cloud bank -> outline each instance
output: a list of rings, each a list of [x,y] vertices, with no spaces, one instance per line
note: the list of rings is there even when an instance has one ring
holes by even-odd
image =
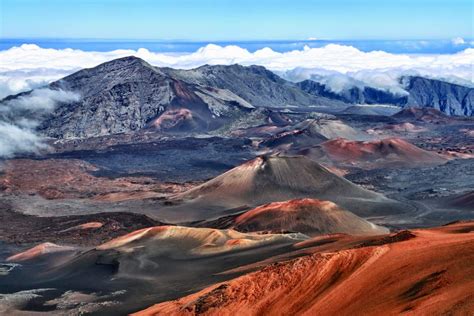
[[[68,49],[45,49],[32,44],[26,44],[15,47],[0,52],[0,97],[37,87],[83,68],[88,68],[116,58],[132,55],[142,58],[153,65],[190,69],[206,64],[224,64],[261,65],[292,81],[298,81],[310,78],[327,82],[332,90],[337,91],[351,85],[366,85],[403,92],[403,87],[399,86],[398,77],[405,74],[416,74],[432,78],[437,78],[463,84],[472,85],[474,81],[472,68],[474,63],[474,48],[468,48],[456,54],[421,55],[393,54],[382,51],[363,52],[351,46],[331,44],[318,48],[305,47],[304,49],[285,52],[276,52],[269,48],[265,48],[252,52],[238,46],[221,46],[209,44],[192,53],[155,53],[143,48],[136,50],[117,50],[106,52],[99,52]]]
[[[31,93],[12,100],[6,101],[0,104],[0,158],[8,158],[20,153],[36,152],[47,147],[42,137],[36,134],[35,130],[44,115],[53,111],[56,106],[59,102],[69,102],[79,100],[79,95],[75,93],[61,90],[54,90],[42,88],[35,90]]]
[[[317,48],[308,48],[284,52],[276,52],[269,48],[265,48],[252,52],[238,46],[221,46],[209,44],[191,53],[155,53],[143,48],[136,50],[115,50],[107,52],[84,51],[73,49],[46,49],[29,43],[20,46],[0,51],[0,99],[6,96],[40,87],[83,68],[88,68],[113,59],[133,55],[141,58],[153,65],[188,69],[207,64],[223,64],[262,65],[289,80],[296,81],[312,79],[326,84],[331,91],[338,92],[356,86],[370,86],[401,94],[406,93],[400,83],[399,78],[403,75],[418,75],[473,86],[474,48],[468,48],[456,54],[420,55],[396,54],[379,51],[364,52],[351,46],[332,44]],[[25,96],[0,104],[0,157],[10,157],[18,153],[35,152],[45,147],[43,139],[34,132],[43,115],[54,110],[57,103],[78,100],[79,96],[76,93],[40,88]],[[465,39],[457,38],[452,40],[455,45],[467,45]]]

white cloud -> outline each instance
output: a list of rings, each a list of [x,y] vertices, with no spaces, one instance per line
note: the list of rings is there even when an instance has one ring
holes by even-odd
[[[12,156],[17,153],[33,152],[37,152],[40,148],[45,148],[42,138],[38,136],[32,131],[15,125],[0,121],[0,157],[8,158]]]
[[[43,138],[35,133],[35,129],[41,120],[42,116],[53,111],[58,102],[67,102],[79,100],[79,95],[75,93],[61,90],[42,89],[38,89],[27,95],[1,103],[0,106],[0,158],[4,157],[8,158],[20,153],[36,152],[47,147],[44,142]]]
[[[465,45],[466,43],[466,41],[461,37],[455,37],[457,38],[453,38],[452,41],[453,45]]]
[[[457,84],[473,87],[471,66],[461,65],[441,69],[437,67],[432,68],[426,67],[373,69],[375,70],[367,69],[350,72],[342,73],[319,68],[296,68],[288,71],[278,72],[279,75],[291,81],[297,82],[308,79],[316,81],[326,85],[331,92],[339,93],[353,87],[357,87],[361,88],[365,86],[373,87],[378,89],[385,90],[398,95],[404,95],[407,93],[399,79],[401,76],[422,76],[428,78],[437,79]]]
[[[339,80],[327,79],[342,84],[340,74],[350,77],[345,80],[347,84],[354,81],[362,84],[386,87],[400,91],[396,78],[402,74],[418,74],[457,82],[470,83],[474,81],[472,67],[474,60],[474,48],[468,48],[456,54],[422,55],[393,54],[382,51],[364,52],[350,46],[330,44],[320,48],[308,48],[280,53],[269,48],[265,48],[252,52],[235,45],[221,46],[210,44],[192,53],[155,53],[143,48],[136,50],[117,50],[106,52],[98,52],[69,49],[46,49],[30,44],[25,44],[19,47],[14,47],[0,52],[0,97],[13,93],[30,89],[59,78],[83,68],[92,67],[104,62],[117,58],[132,55],[139,57],[154,65],[188,69],[207,64],[229,64],[238,63],[244,65],[258,64],[283,75],[292,80],[301,80],[315,76],[322,76],[328,73],[335,75]]]
[[[19,92],[27,91],[44,86],[50,82],[63,77],[71,73],[71,70],[59,69],[51,69],[42,67],[29,69],[22,69],[3,71],[1,69],[2,62],[0,60],[0,99],[8,95],[15,94]],[[76,70],[80,69],[78,66]]]
[[[3,108],[0,108],[0,112],[5,111],[11,112],[24,111],[26,110],[35,112],[36,114],[39,112],[49,112],[53,110],[57,102],[61,102],[78,101],[80,96],[76,93],[71,92],[62,90],[53,90],[45,88],[39,88],[26,95],[21,96],[19,97],[5,102],[7,109]]]

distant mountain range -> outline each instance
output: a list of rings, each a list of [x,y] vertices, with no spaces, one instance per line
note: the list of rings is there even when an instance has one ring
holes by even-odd
[[[315,106],[315,111],[321,108],[336,112],[341,111],[354,104],[390,104],[402,107],[414,106],[435,108],[449,115],[473,116],[474,89],[441,81],[417,77],[405,77],[401,79],[406,85],[407,96],[397,96],[388,92],[368,87],[362,88],[353,88],[338,94],[332,92],[322,84],[308,80],[298,83],[287,81],[261,66],[219,65],[212,66],[208,65],[189,70],[155,67],[136,57],[126,57],[107,62],[93,68],[81,70],[49,85],[49,89],[73,91],[80,95],[79,101],[59,103],[53,112],[45,116],[38,128],[45,135],[57,138],[89,137],[137,131],[148,128],[173,132],[204,132],[218,129],[228,124],[247,117],[258,108],[302,108]],[[258,114],[262,124],[271,121],[271,111]],[[5,98],[2,103],[28,94],[28,92]]]
[[[428,107],[436,109],[448,115],[469,116],[474,116],[474,89],[472,88],[437,80],[415,76],[403,77],[400,80],[407,94],[402,96],[387,91],[369,87],[354,87],[339,93],[332,92],[330,88],[323,84],[308,79],[297,84],[301,89],[315,96],[323,96],[327,98],[334,99],[353,104],[389,104],[404,107]]]

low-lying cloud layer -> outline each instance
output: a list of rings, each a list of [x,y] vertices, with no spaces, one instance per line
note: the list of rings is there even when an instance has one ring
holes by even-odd
[[[403,75],[420,75],[473,86],[474,48],[467,48],[459,53],[448,55],[421,55],[393,54],[382,51],[364,52],[350,46],[331,44],[318,48],[308,48],[280,53],[267,48],[251,52],[238,46],[221,46],[209,44],[192,53],[155,53],[143,48],[136,50],[116,50],[108,52],[98,52],[67,49],[45,49],[29,43],[0,52],[0,99],[6,96],[40,87],[83,68],[88,68],[113,59],[131,55],[137,56],[156,66],[164,66],[189,69],[206,64],[223,64],[262,65],[289,80],[296,81],[312,79],[325,83],[332,91],[339,92],[354,86],[370,86],[388,90],[398,94],[406,94],[398,78]],[[34,131],[43,115],[53,110],[57,103],[77,100],[79,96],[75,93],[41,88],[25,96],[0,104],[0,157],[9,157],[17,153],[36,151],[45,146],[41,138]],[[464,45],[460,39],[454,39],[458,45]]]
[[[20,153],[35,152],[46,147],[42,137],[36,134],[35,129],[44,115],[53,111],[58,102],[68,102],[80,100],[77,93],[42,88],[35,90],[29,94],[18,98],[3,102],[0,106],[0,158],[7,158]]]
[[[0,158],[8,158],[12,156],[17,153],[35,152],[45,147],[45,146],[40,137],[30,130],[21,128],[15,125],[0,121]]]
[[[468,48],[458,53],[449,55],[421,55],[393,54],[382,51],[364,52],[350,46],[330,44],[320,48],[308,48],[280,53],[267,48],[251,52],[238,46],[221,46],[209,44],[192,53],[155,53],[143,48],[136,50],[116,50],[108,52],[97,52],[67,49],[45,49],[28,43],[18,47],[14,47],[0,52],[0,97],[30,89],[59,78],[83,68],[93,67],[101,63],[117,58],[132,55],[142,58],[153,65],[180,68],[192,68],[207,64],[223,64],[262,65],[290,80],[297,81],[312,78],[328,83],[333,91],[337,91],[351,85],[367,85],[402,92],[398,80],[399,76],[406,74],[415,74],[470,85],[474,82],[472,67],[474,60],[474,48]]]

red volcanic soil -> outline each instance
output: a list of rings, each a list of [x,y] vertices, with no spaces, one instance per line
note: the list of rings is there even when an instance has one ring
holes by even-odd
[[[165,130],[170,129],[176,127],[186,121],[189,121],[193,119],[192,112],[188,109],[180,108],[182,109],[177,109],[167,110],[151,123],[152,126],[160,130]]]
[[[398,138],[389,138],[381,140],[369,141],[352,141],[345,139],[340,138],[324,142],[321,146],[330,159],[330,160],[341,163],[366,168],[397,167],[412,167],[432,165],[438,165],[447,162],[447,159],[433,152],[429,152]]]
[[[230,229],[223,230],[208,228],[198,228],[179,226],[166,226],[161,226],[146,228],[127,234],[111,240],[97,247],[96,250],[114,250],[120,252],[131,253],[137,249],[141,249],[141,254],[146,253],[152,257],[165,250],[167,251],[168,255],[183,258],[187,256],[191,257],[230,252],[242,249],[257,248],[265,245],[281,243],[294,243],[299,240],[305,240],[302,234],[299,239],[290,234],[269,234],[243,233]]]
[[[45,160],[15,159],[7,162],[0,175],[0,192],[34,194],[38,194],[47,199],[82,198],[93,198],[106,201],[121,201],[131,199],[138,199],[161,196],[166,193],[174,193],[179,192],[186,188],[172,183],[159,183],[150,178],[142,177],[132,177],[112,179],[101,177],[95,177],[91,172],[98,171],[96,167],[84,161],[72,159],[51,159]]]
[[[262,126],[246,128],[241,128],[233,130],[230,134],[233,136],[238,137],[264,137],[271,136],[283,131],[284,129],[285,128],[274,125],[262,125]]]
[[[80,224],[67,229],[62,231],[80,230],[95,229],[96,229],[100,228],[104,226],[104,224],[100,222],[88,222],[86,223]]]
[[[317,315],[397,315],[401,314],[416,315],[471,315],[474,309],[474,222],[464,222],[433,229],[415,230],[403,234],[402,238],[394,238],[402,233],[387,237],[380,237],[380,242],[345,250],[316,253],[285,262],[270,265],[258,271],[237,278],[227,282],[214,285],[199,292],[177,300],[157,304],[134,315]]]
[[[423,108],[412,107],[408,107],[391,116],[398,119],[407,120],[413,120],[431,123],[436,123],[452,121],[456,120],[456,118],[449,117],[440,111],[432,108],[423,107]]]
[[[232,228],[242,232],[259,231],[284,232],[287,231],[298,232],[310,235],[318,235],[338,233],[342,233],[354,235],[375,235],[388,233],[388,229],[383,228],[373,224],[340,207],[333,202],[314,199],[297,199],[283,202],[275,202],[261,206],[246,212],[239,216],[235,219]]]
[[[73,247],[63,246],[57,245],[53,243],[46,242],[38,245],[34,247],[20,253],[11,256],[7,258],[7,261],[12,262],[22,262],[32,260],[39,258],[44,255],[48,254],[71,251],[75,249]]]

